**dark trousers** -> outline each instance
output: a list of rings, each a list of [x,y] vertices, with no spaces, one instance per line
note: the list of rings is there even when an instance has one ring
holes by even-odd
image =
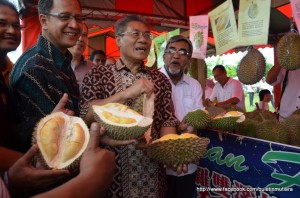
[[[196,176],[196,172],[191,174],[180,177],[169,175],[167,175],[167,181],[168,187],[167,192],[165,197],[168,198],[195,198],[196,196],[196,186],[195,182]]]
[[[253,106],[254,92],[248,92],[249,96],[250,107],[251,106]]]

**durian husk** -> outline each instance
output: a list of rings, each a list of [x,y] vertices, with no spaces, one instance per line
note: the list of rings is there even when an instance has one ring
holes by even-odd
[[[197,109],[195,110],[190,112],[185,115],[183,119],[185,122],[195,128],[200,130],[205,129],[207,128],[210,121],[210,118],[208,112],[205,110]]]
[[[295,70],[300,68],[300,58],[299,54],[300,50],[300,36],[298,33],[294,32],[290,32],[286,34],[278,41],[276,50],[277,52],[277,58],[279,65],[287,70]]]
[[[260,51],[254,48],[251,48],[248,52],[241,60],[239,65],[237,69],[237,75],[240,81],[244,84],[251,85],[249,84],[254,84],[260,81],[264,75],[266,70],[266,62],[264,57]]]
[[[181,134],[183,135],[172,134],[166,135],[154,141],[148,145],[147,149],[147,153],[149,157],[158,162],[165,165],[170,166],[190,163],[198,161],[202,157],[206,154],[207,150],[207,146],[209,143],[209,138],[201,138],[196,135],[188,133]]]
[[[234,131],[234,129],[238,127],[239,123],[243,122],[245,119],[244,113],[243,112],[235,111],[229,111],[224,115],[220,115],[215,117],[211,119],[211,121],[209,125],[210,128],[223,131]]]
[[[81,118],[73,116],[69,116],[61,112],[56,112],[48,115],[39,121],[34,131],[32,139],[32,143],[38,145],[39,149],[38,160],[45,168],[52,169],[60,169],[77,170],[79,167],[80,159],[88,144],[90,136],[88,128],[85,123]]]
[[[273,120],[266,120],[264,121],[258,125],[256,133],[257,138],[258,138],[270,141],[282,143],[287,144],[289,144],[290,140],[289,137],[288,130],[285,126],[281,124],[277,121]]]
[[[293,114],[287,118],[281,123],[288,131],[290,142],[291,145],[300,146],[300,114],[295,114],[297,113]]]
[[[127,106],[122,104],[116,103],[109,103],[102,106],[93,105],[94,116],[95,120],[102,126],[106,128],[106,134],[110,137],[116,140],[124,140],[135,139],[139,137],[145,133],[150,127],[152,123],[153,119],[151,118],[145,117],[141,115],[137,112],[131,109]],[[125,123],[119,123],[114,120],[108,120],[103,116],[103,112],[108,112],[112,114],[112,117],[116,117],[117,119],[128,120],[135,120],[129,123],[123,122]]]

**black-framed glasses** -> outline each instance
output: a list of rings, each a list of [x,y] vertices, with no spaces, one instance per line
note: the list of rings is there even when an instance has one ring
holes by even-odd
[[[45,15],[55,17],[62,21],[67,22],[74,18],[76,22],[82,23],[81,22],[85,21],[86,17],[82,15],[73,15],[70,13],[44,13]]]
[[[0,20],[0,28],[10,29],[8,28],[11,27],[15,30],[18,30],[19,31],[25,28],[25,26],[20,24],[21,23],[9,23],[8,21],[1,19]]]
[[[139,38],[141,35],[145,38],[151,40],[155,37],[150,33],[148,32],[132,31],[126,31],[128,32],[124,32],[118,35],[124,36],[122,35],[130,35],[135,38]]]
[[[190,53],[187,51],[183,49],[176,50],[175,48],[168,48],[170,49],[166,49],[165,52],[166,53],[174,55],[176,53],[180,54],[178,55],[190,56]]]

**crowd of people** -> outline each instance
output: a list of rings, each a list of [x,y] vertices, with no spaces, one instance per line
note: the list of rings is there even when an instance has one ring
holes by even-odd
[[[144,18],[134,15],[125,16],[115,23],[115,37],[121,56],[117,61],[112,57],[107,57],[103,50],[94,50],[88,61],[83,54],[88,43],[88,28],[84,21],[79,0],[38,0],[39,19],[42,31],[36,44],[30,49],[23,53],[14,66],[9,60],[7,53],[16,49],[20,43],[22,26],[19,21],[19,14],[13,4],[6,0],[0,0],[0,105],[1,109],[0,165],[1,176],[0,185],[0,197],[25,197],[29,196],[42,197],[145,197],[195,197],[196,193],[195,183],[197,164],[176,164],[172,167],[165,167],[149,158],[136,144],[145,143],[144,138],[121,141],[111,139],[105,133],[105,129],[94,121],[92,106],[115,102],[133,106],[138,98],[144,94],[155,97],[153,124],[151,130],[151,139],[155,140],[167,134],[195,133],[195,130],[183,121],[183,117],[189,112],[195,109],[203,109],[208,105],[218,106],[235,105],[245,111],[245,102],[243,86],[239,81],[227,76],[226,68],[222,65],[216,65],[213,69],[213,76],[217,83],[202,90],[200,83],[185,73],[187,66],[191,64],[193,46],[190,40],[180,35],[169,38],[163,56],[164,66],[159,70],[147,68],[144,63],[149,53],[153,37],[150,32],[150,25]],[[88,146],[80,161],[80,170],[75,176],[67,170],[48,170],[33,166],[31,162],[39,148],[31,143],[32,133],[37,122],[47,115],[58,111],[81,117],[89,127],[91,136]],[[281,121],[300,107],[300,89],[297,83],[297,79],[300,69],[288,73],[279,66],[274,66],[267,76],[267,82],[273,85],[285,81],[279,113]],[[259,108],[268,110],[267,105],[272,99],[272,90],[261,84]],[[254,86],[248,89],[251,106],[253,104]],[[202,100],[203,93],[207,95],[205,101]],[[290,96],[296,92],[297,97]]]

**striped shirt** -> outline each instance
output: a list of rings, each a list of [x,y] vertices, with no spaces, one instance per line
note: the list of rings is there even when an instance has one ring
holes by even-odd
[[[9,90],[16,112],[16,119],[17,123],[16,128],[16,145],[15,149],[24,152],[30,149],[32,133],[37,121],[51,113],[65,92],[69,95],[69,100],[65,107],[73,111],[78,115],[79,111],[79,90],[75,76],[71,67],[72,55],[68,50],[66,54],[61,53],[57,48],[42,36],[40,36],[36,45],[21,56],[11,71],[10,79]]]

